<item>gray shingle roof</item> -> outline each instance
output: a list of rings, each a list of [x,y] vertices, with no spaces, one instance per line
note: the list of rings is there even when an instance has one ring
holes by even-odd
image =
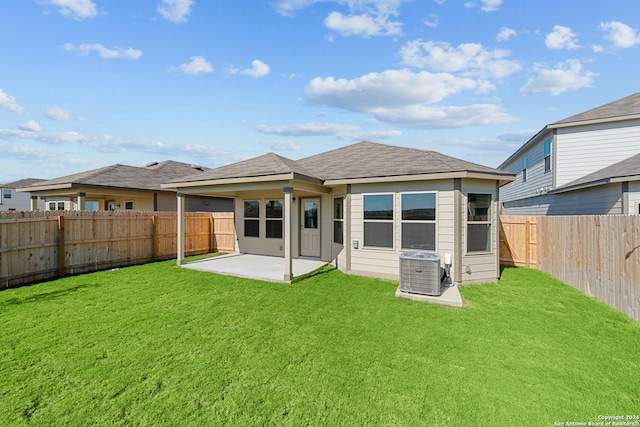
[[[636,93],[631,95],[606,104],[566,118],[551,124],[550,126],[573,123],[576,122],[611,119],[620,117],[640,115],[640,93]]]
[[[8,188],[15,189],[33,185],[34,184],[40,182],[45,181],[44,179],[32,178],[28,178],[20,180],[4,184],[0,184],[0,187],[4,188]]]
[[[640,153],[622,161],[594,172],[555,189],[553,192],[561,192],[598,185],[607,184],[613,180],[622,181],[626,178],[636,177],[640,176]]]
[[[25,190],[31,186],[39,187],[71,184],[75,186],[96,186],[116,188],[152,190],[161,190],[161,183],[193,174],[198,170],[203,174],[206,168],[196,169],[191,165],[184,163],[172,161],[166,161],[158,163],[153,163],[143,167],[138,167],[118,164],[65,176],[24,186]]]
[[[171,182],[189,182],[233,178],[264,177],[282,174],[295,174],[321,181],[334,180],[399,176],[451,172],[474,172],[496,174],[506,177],[512,177],[510,173],[447,156],[436,152],[369,142],[365,141],[295,161],[272,153],[211,170],[196,176],[189,176]]]

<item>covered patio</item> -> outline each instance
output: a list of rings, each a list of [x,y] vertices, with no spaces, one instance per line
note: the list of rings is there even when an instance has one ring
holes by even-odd
[[[283,271],[285,267],[285,259],[282,257],[235,253],[182,264],[182,267],[201,271],[205,271],[220,274],[276,282],[288,282],[283,277]],[[315,259],[296,258],[292,260],[293,277],[297,277],[306,275],[326,265],[326,262]]]

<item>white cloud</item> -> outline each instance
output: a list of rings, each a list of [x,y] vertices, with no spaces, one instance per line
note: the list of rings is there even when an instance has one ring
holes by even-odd
[[[348,135],[349,139],[356,141],[361,141],[365,140],[370,141],[378,141],[387,140],[398,137],[402,136],[402,132],[398,130],[381,130],[379,131],[371,131],[351,133]]]
[[[521,65],[516,61],[507,59],[511,52],[509,50],[497,49],[492,51],[485,49],[480,43],[464,43],[454,48],[445,42],[424,41],[418,39],[407,43],[402,47],[399,53],[404,64],[415,67],[431,69],[435,71],[456,72],[464,72],[466,76],[476,76],[502,78],[522,69]]]
[[[270,73],[270,67],[262,61],[256,59],[252,61],[252,68],[246,69],[240,73],[246,75],[256,78],[260,78],[265,76]]]
[[[640,43],[640,36],[635,29],[619,21],[613,21],[605,23],[601,23],[599,27],[605,33],[604,37],[612,43],[616,48],[630,48]]]
[[[301,149],[300,145],[291,140],[282,140],[278,141],[261,142],[260,144],[269,148],[275,151],[297,151]]]
[[[85,118],[78,116],[74,115],[68,111],[57,107],[50,107],[45,110],[44,116],[52,120],[60,121],[83,120]]]
[[[345,14],[335,11],[329,13],[324,21],[325,27],[343,36],[360,36],[364,37],[397,35],[401,33],[402,23],[391,18],[399,15],[399,8],[401,4],[411,0],[279,0],[274,5],[277,12],[285,16],[292,16],[295,11],[311,6],[317,3],[334,3],[347,6],[349,12]]]
[[[23,107],[16,103],[15,98],[11,96],[4,92],[5,91],[0,87],[0,110],[4,110],[10,112],[21,114],[27,113]]]
[[[324,21],[326,27],[331,30],[336,32],[341,35],[346,36],[358,36],[367,37],[385,35],[396,35],[401,34],[402,24],[396,21],[390,21],[387,16],[381,14],[373,16],[369,14],[352,15],[346,16],[338,12],[331,12]]]
[[[482,8],[480,9],[486,12],[495,11],[499,9],[499,8],[502,4],[503,0],[481,0],[483,4]]]
[[[157,8],[158,13],[165,19],[174,23],[184,23],[188,22],[188,16],[194,3],[194,0],[161,0],[161,1]]]
[[[374,115],[378,120],[402,126],[417,128],[449,128],[486,125],[509,123],[516,120],[497,105],[491,104],[477,104],[466,106],[436,106],[414,105],[397,109],[381,108],[373,111]]]
[[[529,79],[525,86],[520,89],[520,94],[541,94],[545,93],[550,95],[555,96],[570,90],[575,90],[592,86],[594,82],[594,78],[597,74],[589,71],[583,70],[583,64],[578,60],[570,59],[558,64],[553,68],[548,68],[541,64],[537,64],[535,68],[537,75]]]
[[[334,136],[341,135],[356,130],[358,126],[345,124],[331,123],[324,123],[313,122],[309,123],[294,125],[282,125],[278,126],[268,125],[259,125],[254,128],[263,134],[273,134],[283,136]]]
[[[424,25],[429,26],[427,27],[435,28],[439,26],[439,16],[434,14],[429,14],[428,19],[424,21]]]
[[[206,61],[205,57],[199,56],[190,56],[191,62],[179,65],[180,70],[187,74],[196,75],[204,73],[212,73],[214,70],[210,63]]]
[[[571,28],[559,25],[555,25],[553,28],[553,31],[546,36],[545,41],[546,46],[550,49],[570,49],[568,50],[576,49],[580,47],[577,42],[576,38],[576,34],[571,30]]]
[[[378,107],[398,107],[423,103],[436,103],[447,97],[465,90],[472,90],[478,88],[478,83],[472,79],[456,77],[447,73],[433,74],[425,71],[417,73],[404,69],[402,70],[388,70],[381,73],[372,73],[350,80],[318,77],[309,82],[305,89],[305,95],[310,104],[332,106],[360,112],[369,112]]]
[[[505,27],[502,27],[496,37],[497,41],[506,41],[510,39],[512,37],[517,36],[517,32],[513,29]]]
[[[37,122],[33,120],[30,120],[26,122],[20,125],[19,124],[19,129],[24,131],[31,132],[39,132],[42,130]]]
[[[60,13],[64,16],[79,20],[96,17],[97,15],[96,5],[89,0],[50,0],[46,3],[58,7]]]
[[[594,44],[593,46],[592,44],[592,49],[594,53],[601,53],[605,50],[604,49],[601,45]]]
[[[75,52],[82,56],[87,56],[93,51],[97,52],[100,57],[104,59],[128,59],[137,60],[144,54],[141,50],[130,48],[125,49],[120,47],[108,48],[99,43],[83,44],[76,46],[70,43],[66,43],[63,47],[66,51]]]

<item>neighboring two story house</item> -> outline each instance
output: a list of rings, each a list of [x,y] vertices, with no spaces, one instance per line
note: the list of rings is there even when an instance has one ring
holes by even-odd
[[[5,184],[0,184],[0,211],[29,211],[31,208],[31,200],[29,195],[27,194],[17,192],[16,190],[25,186],[30,186],[39,182],[43,181],[42,179],[29,178]],[[36,202],[37,209],[44,209],[44,201],[36,199],[35,204]]]
[[[502,164],[499,169],[516,174],[516,179],[500,188],[501,213],[508,215],[593,215],[616,214],[640,214],[640,92],[545,126]]]

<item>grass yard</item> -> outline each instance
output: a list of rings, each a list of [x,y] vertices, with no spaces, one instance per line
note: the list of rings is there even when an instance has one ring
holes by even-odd
[[[598,415],[631,415],[640,413],[640,324],[538,271],[507,267],[501,283],[461,288],[468,307],[461,309],[424,304],[394,297],[396,282],[349,276],[333,270],[291,285],[253,281],[178,268],[170,261],[78,276],[0,292],[0,425],[340,425],[551,426],[557,421],[598,421]]]

